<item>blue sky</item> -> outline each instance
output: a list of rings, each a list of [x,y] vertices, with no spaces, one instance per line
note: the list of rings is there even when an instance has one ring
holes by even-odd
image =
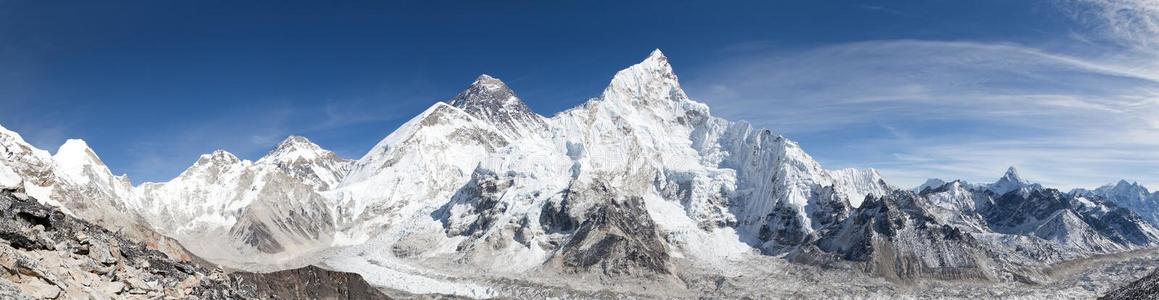
[[[875,167],[897,186],[912,186],[929,177],[990,181],[1013,164],[1029,179],[1060,187],[1092,187],[1124,178],[1159,188],[1159,5],[1150,0],[1062,1],[763,1],[720,3],[716,1],[633,2],[617,1],[433,1],[322,3],[286,1],[116,1],[100,2],[0,1],[0,123],[41,148],[53,151],[67,138],[84,138],[116,173],[128,173],[134,182],[169,180],[202,154],[221,148],[255,160],[288,134],[301,134],[346,157],[357,158],[396,127],[434,102],[452,97],[483,72],[503,79],[540,114],[550,115],[598,95],[615,71],[637,62],[656,47],[666,52],[691,97],[709,104],[715,115],[765,126],[796,140],[828,168]]]

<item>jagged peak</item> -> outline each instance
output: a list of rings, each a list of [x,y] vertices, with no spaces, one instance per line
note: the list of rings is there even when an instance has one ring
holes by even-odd
[[[1122,179],[1113,184],[1108,184],[1096,190],[1106,193],[1124,194],[1129,193],[1133,193],[1146,197],[1150,192],[1148,189],[1137,182],[1130,182],[1124,179]]]
[[[1140,185],[1136,182],[1132,183],[1124,179],[1120,179],[1115,185],[1117,187],[1137,187]]]
[[[534,112],[505,84],[501,80],[486,74],[482,74],[466,89],[447,102],[452,106],[465,112],[474,117],[485,121],[510,134],[520,135],[524,133],[537,131],[545,126],[543,118]]]
[[[662,59],[666,60],[667,59],[663,52],[659,48],[655,48],[651,53],[650,52],[649,59]]]
[[[487,90],[498,90],[509,89],[505,83],[499,79],[491,76],[487,74],[480,74],[472,84],[472,86],[477,86]]]
[[[1038,184],[1033,184],[1023,178],[1015,166],[1010,166],[1002,177],[998,179],[995,183],[989,185],[988,188],[993,192],[1000,195],[1013,191],[1029,187],[1038,187]]]
[[[480,74],[472,84],[449,101],[450,106],[458,107],[476,115],[489,110],[513,109],[517,111],[529,111],[528,107],[518,97],[504,82],[499,79],[486,74]]]
[[[642,100],[649,102],[660,100],[684,100],[688,99],[681,87],[679,81],[666,56],[657,49],[642,61],[616,73],[609,85],[605,90],[602,98],[617,101],[637,101]]]
[[[336,154],[319,146],[303,136],[294,135],[290,135],[280,143],[264,157],[258,160],[258,163],[275,162],[285,162],[299,160],[314,160],[322,157],[333,158],[337,158]]]
[[[659,50],[659,49],[655,49],[650,55],[640,62],[616,73],[616,78],[620,78],[624,75],[651,75],[649,79],[663,79],[675,81],[677,80],[675,73],[666,56]],[[612,83],[615,83],[615,78]]]
[[[1006,171],[1004,174],[1003,179],[1006,179],[1011,180],[1017,182],[1023,182],[1023,180],[1020,175],[1016,167],[1012,166],[1010,166]]]
[[[218,149],[209,154],[204,154],[199,157],[198,163],[206,162],[231,164],[236,163],[240,163],[241,161],[238,157],[231,153],[225,150]]]
[[[296,150],[316,150],[325,151],[321,147],[303,136],[294,135],[290,135],[275,147],[271,152],[271,154],[273,153]]]

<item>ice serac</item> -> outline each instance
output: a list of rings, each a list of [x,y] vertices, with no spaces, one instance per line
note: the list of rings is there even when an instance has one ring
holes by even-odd
[[[478,77],[467,89],[448,101],[450,105],[461,109],[469,114],[492,124],[503,132],[515,137],[520,137],[533,134],[543,134],[546,124],[543,117],[535,113],[502,81],[489,75],[483,74]]]

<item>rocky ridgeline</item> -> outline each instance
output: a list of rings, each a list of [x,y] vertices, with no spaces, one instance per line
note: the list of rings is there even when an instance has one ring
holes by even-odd
[[[128,298],[151,299],[374,299],[386,297],[355,274],[334,272],[312,267],[265,274],[237,272],[231,273],[197,260],[179,261],[103,228],[69,216],[50,206],[42,205],[19,190],[0,190],[0,299],[121,299]]]
[[[1159,269],[1142,278],[1112,291],[1100,298],[1100,300],[1104,300],[1118,299],[1122,300],[1129,299],[1159,299]]]

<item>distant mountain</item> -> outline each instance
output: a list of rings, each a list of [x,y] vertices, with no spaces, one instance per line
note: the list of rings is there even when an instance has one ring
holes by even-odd
[[[866,270],[890,278],[904,279],[929,278],[954,279],[974,278],[1000,281],[1014,279],[1036,281],[1049,280],[1044,275],[1030,270],[1057,262],[1101,254],[1159,246],[1159,230],[1132,212],[1101,199],[1074,195],[1043,187],[1021,178],[1014,168],[1010,169],[993,184],[972,185],[959,181],[944,183],[940,187],[924,186],[920,192],[895,191],[880,197],[871,197],[841,223],[822,232],[817,243],[819,250],[833,254],[842,259],[858,262]],[[818,254],[806,250],[793,256],[802,261],[819,261]]]
[[[268,262],[285,260],[310,251],[329,246],[334,237],[335,208],[320,193],[333,187],[349,170],[350,162],[300,136],[290,136],[257,162],[243,161],[227,151],[220,150],[202,156],[176,178],[166,183],[145,183],[133,190],[141,202],[139,210],[159,232],[176,238],[198,255],[211,259],[235,263],[249,261]]]
[[[1132,210],[1141,216],[1153,225],[1159,226],[1159,192],[1149,192],[1147,188],[1141,185],[1136,182],[1132,183],[1125,180],[1121,180],[1114,184],[1105,185],[1094,190],[1090,190],[1076,189],[1071,193],[1088,197],[1100,197],[1114,203],[1119,206]]]

